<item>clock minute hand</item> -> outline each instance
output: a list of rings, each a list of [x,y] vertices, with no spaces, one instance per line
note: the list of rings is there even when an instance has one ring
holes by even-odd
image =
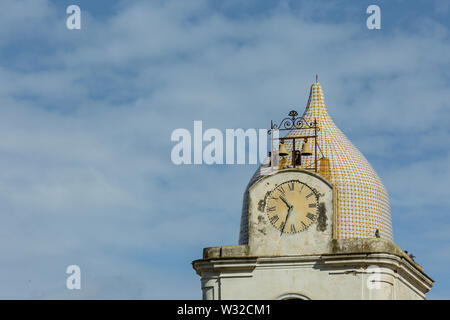
[[[289,208],[293,206],[287,201],[283,195],[280,195],[280,197],[282,200]]]
[[[293,209],[293,206],[291,205],[290,204],[289,209],[287,213],[285,221],[283,225],[283,228],[282,228],[280,236],[284,233],[284,230],[286,226],[288,219]]]

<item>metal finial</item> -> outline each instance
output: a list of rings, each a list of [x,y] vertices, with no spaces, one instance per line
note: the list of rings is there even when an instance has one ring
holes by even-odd
[[[316,83],[318,83],[318,75],[316,73]]]

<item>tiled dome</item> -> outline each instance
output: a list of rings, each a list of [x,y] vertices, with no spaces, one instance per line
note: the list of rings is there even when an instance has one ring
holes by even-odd
[[[324,96],[320,84],[317,82],[312,85],[308,102],[303,118],[310,123],[317,121],[319,128],[317,143],[322,152],[318,151],[319,166],[319,173],[332,183],[337,192],[335,219],[336,223],[335,230],[335,238],[341,239],[352,238],[373,238],[378,228],[381,238],[393,240],[393,234],[388,194],[380,179],[365,157],[361,153],[348,139],[334,123],[327,112],[324,100]],[[247,189],[244,198],[241,226],[240,243],[246,243],[247,236]],[[313,129],[292,129],[286,136],[313,135]],[[302,157],[302,168],[314,167],[314,147],[313,155],[308,157]],[[285,144],[288,154],[292,152],[292,140],[286,140]],[[259,169],[251,180],[247,188],[257,181],[260,175]],[[287,163],[291,163],[291,156],[287,156]],[[302,147],[297,145],[296,150]]]

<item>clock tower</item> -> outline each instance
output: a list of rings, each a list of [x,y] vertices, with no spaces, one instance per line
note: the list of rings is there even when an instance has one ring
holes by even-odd
[[[204,248],[202,259],[193,262],[193,267],[200,276],[204,299],[425,299],[425,294],[432,288],[433,280],[425,274],[421,266],[393,242],[393,234],[388,194],[380,179],[366,159],[336,126],[327,113],[321,86],[317,81],[312,85],[306,110],[300,118],[294,110],[278,124],[271,123],[272,146],[279,144],[279,148],[272,148],[271,156],[257,171],[250,181],[244,194],[239,245]],[[289,131],[283,138],[276,138],[274,132]]]

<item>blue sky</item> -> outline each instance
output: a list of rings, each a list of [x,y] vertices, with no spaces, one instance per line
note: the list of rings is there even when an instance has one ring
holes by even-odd
[[[450,178],[448,141],[450,137],[450,86],[449,1],[421,1],[172,1],[2,0],[0,14],[0,257],[0,298],[201,298],[200,282],[189,262],[201,257],[203,247],[237,243],[243,190],[257,166],[175,166],[170,162],[171,132],[178,127],[192,130],[193,120],[203,120],[204,128],[268,128],[271,119],[280,119],[293,107],[302,113],[316,72],[323,87],[329,113],[339,127],[366,156],[383,181],[390,195],[396,244],[410,252],[436,282],[428,298],[450,298]],[[69,291],[65,287],[67,265],[78,264],[82,271],[82,291]],[[77,3],[82,9],[82,29],[77,31],[66,29],[66,6]],[[366,28],[366,7],[378,3],[382,14],[382,30],[371,31]]]

